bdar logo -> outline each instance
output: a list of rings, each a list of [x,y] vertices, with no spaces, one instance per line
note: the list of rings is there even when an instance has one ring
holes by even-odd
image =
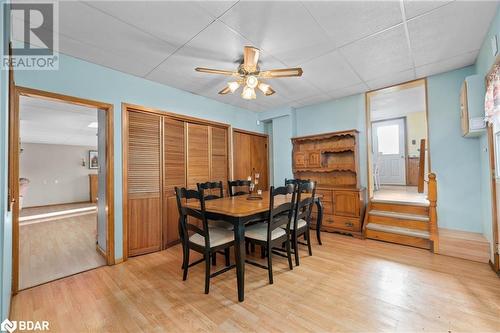
[[[7,331],[10,333],[14,332],[16,330],[17,326],[17,322],[13,321],[15,322],[10,321],[7,317],[0,325],[1,332],[2,331]]]

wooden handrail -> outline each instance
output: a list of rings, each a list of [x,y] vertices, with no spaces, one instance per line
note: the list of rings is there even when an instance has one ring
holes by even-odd
[[[419,166],[418,173],[419,171],[418,178],[418,182],[417,187],[418,193],[423,193],[424,191],[424,185],[425,165],[425,155],[426,147],[425,149],[426,143],[425,145],[426,140],[425,139],[421,139],[420,144]]]
[[[432,242],[432,249],[434,253],[438,253],[439,245],[439,238],[437,220],[437,182],[435,173],[429,173],[428,178],[429,179],[428,184],[428,195],[427,197],[430,203],[429,208],[429,227],[430,239]]]

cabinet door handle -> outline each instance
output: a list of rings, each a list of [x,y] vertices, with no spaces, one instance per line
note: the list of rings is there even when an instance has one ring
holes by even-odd
[[[351,222],[345,222],[345,225],[349,227],[352,227],[353,225],[353,223]]]

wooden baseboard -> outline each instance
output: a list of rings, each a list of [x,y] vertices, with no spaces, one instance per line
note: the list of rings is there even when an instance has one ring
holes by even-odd
[[[119,264],[123,263],[125,260],[122,258],[124,257],[117,259],[116,259],[114,264],[116,265]]]

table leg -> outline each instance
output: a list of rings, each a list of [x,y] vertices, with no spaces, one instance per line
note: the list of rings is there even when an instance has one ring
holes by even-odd
[[[235,251],[235,255],[237,278],[238,299],[240,302],[244,301],[244,289],[245,267],[245,242],[244,235],[245,235],[244,231],[245,227],[243,223],[237,223],[234,227],[234,231],[235,243],[234,247]]]
[[[323,215],[323,205],[320,199],[315,200],[315,201],[318,211],[317,215],[316,228],[316,234],[319,245],[322,245],[321,238],[321,230]]]

